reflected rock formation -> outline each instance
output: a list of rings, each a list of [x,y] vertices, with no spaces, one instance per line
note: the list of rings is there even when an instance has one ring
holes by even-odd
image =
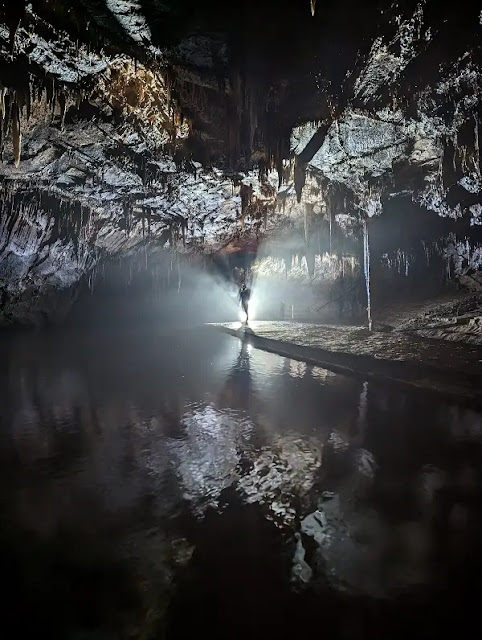
[[[355,447],[339,433],[333,432],[325,445],[323,459],[323,473],[314,493],[317,508],[301,520],[297,549],[294,560],[293,574],[305,582],[309,573],[301,548],[310,538],[311,566],[314,575],[322,576],[336,587],[379,597],[383,592],[380,582],[382,555],[380,551],[384,543],[385,526],[375,510],[367,507],[366,501],[373,484],[377,466],[372,454],[363,448]],[[323,489],[324,485],[336,490]],[[312,552],[314,542],[316,551]]]
[[[269,445],[263,448],[253,461],[251,469],[240,479],[237,486],[248,503],[258,503],[267,507],[268,511],[268,517],[283,525],[293,524],[297,514],[296,504],[312,489],[315,479],[315,475],[321,464],[322,444],[314,439],[306,440],[292,436],[278,436]]]
[[[252,423],[235,411],[225,410],[221,411],[213,407],[195,404],[188,409],[182,418],[181,426],[183,433],[182,439],[172,440],[168,443],[172,461],[184,492],[184,497],[192,503],[195,510],[203,511],[207,506],[215,506],[222,491],[233,484],[239,477],[237,468],[240,461],[242,452],[253,430]]]
[[[323,450],[322,473],[312,492],[316,508],[301,518],[293,560],[292,575],[296,582],[321,587],[328,585],[339,591],[376,598],[391,598],[423,589],[449,588],[453,580],[466,580],[470,574],[471,558],[479,546],[477,537],[482,529],[482,519],[480,514],[481,452],[480,438],[474,437],[480,417],[468,411],[454,413],[450,428],[456,437],[443,432],[436,436],[426,454],[437,455],[441,466],[424,464],[404,480],[401,466],[396,476],[387,471],[387,451],[383,463],[386,468],[380,468],[372,453],[354,443],[359,439],[346,440],[339,432],[333,432]],[[397,457],[397,465],[414,465],[401,446],[388,454]],[[367,411],[374,413],[378,399],[370,396]]]

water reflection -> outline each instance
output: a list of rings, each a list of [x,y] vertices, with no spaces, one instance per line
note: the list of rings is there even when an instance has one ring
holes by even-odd
[[[156,635],[168,619],[168,637],[181,637],[189,624],[181,621],[183,608],[194,607],[200,617],[208,594],[226,605],[223,625],[238,619],[241,611],[257,620],[258,628],[244,628],[250,637],[273,637],[263,626],[282,601],[299,612],[308,630],[313,612],[309,593],[322,593],[326,602],[336,595],[348,607],[347,597],[386,599],[409,593],[418,603],[439,597],[442,584],[449,592],[463,584],[472,585],[480,557],[482,463],[482,421],[479,413],[433,402],[425,396],[388,389],[250,348],[247,343],[212,331],[177,334],[73,334],[25,335],[1,344],[0,496],[2,503],[1,555],[5,560],[6,576],[24,598],[7,604],[11,615],[18,616],[20,601],[34,612],[29,619],[19,618],[28,631],[42,625],[57,629],[59,637],[95,627],[108,633]],[[278,636],[290,626],[280,613]],[[82,594],[88,582],[90,597],[72,599],[68,594]],[[343,625],[333,619],[333,634],[345,633]],[[441,620],[427,607],[431,624]],[[303,586],[301,601],[292,589]]]
[[[225,383],[220,392],[217,403],[228,407],[235,405],[248,409],[250,404],[250,399],[253,389],[251,371],[251,362],[252,346],[245,340],[240,342],[239,352],[228,372]]]
[[[171,462],[176,470],[180,484],[183,488],[183,496],[192,503],[194,509],[203,511],[206,506],[217,506],[217,502],[222,490],[232,485],[239,477],[237,470],[242,451],[249,445],[249,438],[253,428],[253,424],[237,412],[227,409],[221,411],[213,407],[198,404],[188,408],[182,418],[183,438],[168,443],[171,456]]]

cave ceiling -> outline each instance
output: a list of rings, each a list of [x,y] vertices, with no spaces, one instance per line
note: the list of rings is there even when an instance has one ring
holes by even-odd
[[[201,199],[209,201],[210,179],[201,177],[205,168],[217,168],[225,176],[276,170],[281,178],[286,161],[295,159],[294,176],[299,198],[308,169],[320,179],[341,184],[355,193],[362,207],[375,207],[369,193],[411,190],[423,204],[443,214],[459,214],[458,208],[477,204],[474,192],[480,188],[479,126],[481,77],[480,62],[481,9],[466,3],[364,1],[247,0],[232,4],[217,1],[165,0],[38,0],[30,3],[4,0],[0,33],[0,77],[4,107],[1,174],[6,180],[33,184],[95,207],[110,201],[138,209],[145,205],[162,216],[177,193],[182,214],[184,171],[198,173]],[[459,192],[458,202],[445,199],[450,188]],[[188,209],[195,210],[186,194]]]
[[[22,255],[21,278],[54,242],[65,251],[68,241],[84,256],[66,279],[74,279],[103,252],[129,251],[148,237],[158,243],[178,243],[180,247],[208,245],[219,248],[238,233],[289,226],[297,216],[306,220],[306,206],[321,212],[329,208],[342,217],[380,214],[385,200],[399,193],[438,215],[468,219],[468,226],[482,223],[481,137],[480,133],[482,8],[464,0],[457,2],[421,1],[248,0],[231,3],[213,0],[0,0],[0,130],[2,215],[0,251]],[[50,272],[59,278],[58,263],[50,264]]]

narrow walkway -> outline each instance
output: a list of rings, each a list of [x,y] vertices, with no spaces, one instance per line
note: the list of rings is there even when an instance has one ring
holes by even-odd
[[[341,327],[291,322],[252,322],[247,329],[236,323],[210,325],[242,339],[246,339],[256,347],[315,364],[336,371],[378,378],[462,398],[482,405],[482,351],[480,347],[457,343],[447,343],[410,336],[397,332],[368,332],[364,327]]]

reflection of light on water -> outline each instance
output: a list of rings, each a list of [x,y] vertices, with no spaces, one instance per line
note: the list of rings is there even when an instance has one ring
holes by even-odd
[[[276,524],[286,524],[293,523],[296,517],[293,495],[303,496],[307,494],[313,486],[317,470],[321,464],[322,450],[321,444],[315,439],[303,440],[294,436],[278,436],[269,447],[264,447],[253,461],[253,467],[239,479],[238,486],[247,504],[257,502],[266,506],[269,510],[268,519],[274,519]]]
[[[312,368],[311,374],[313,378],[323,381],[326,381],[331,378],[337,378],[338,376],[337,374],[329,370],[318,367],[316,367],[316,366]]]
[[[366,380],[363,384],[362,390],[360,394],[359,410],[358,421],[359,429],[362,430],[366,423],[367,413],[368,388],[368,383]]]
[[[223,489],[229,486],[238,478],[237,467],[241,451],[245,449],[247,440],[252,432],[252,423],[235,410],[219,410],[212,406],[199,405],[195,404],[183,415],[182,422],[185,437],[181,440],[170,440],[169,447],[175,469],[183,488],[184,497],[192,502],[200,509],[209,504],[216,505],[219,495]]]
[[[301,378],[305,375],[306,371],[306,362],[301,361],[290,360],[289,375],[296,378]]]

